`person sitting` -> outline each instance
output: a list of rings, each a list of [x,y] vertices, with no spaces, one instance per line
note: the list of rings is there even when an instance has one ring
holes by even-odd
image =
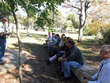
[[[59,47],[59,44],[61,39],[58,33],[57,35],[56,33],[55,38],[57,38],[57,40],[56,44],[52,45],[51,49],[51,53],[50,56],[52,56],[56,53],[55,52],[54,50]]]
[[[67,41],[69,38],[70,37],[65,38],[67,37],[63,38],[63,41],[61,42],[65,42],[61,48],[60,51],[58,51],[55,55],[51,57],[46,59],[46,60],[48,64],[52,63],[57,60],[57,59],[63,55],[67,52],[69,48],[67,46]]]
[[[100,52],[101,58],[103,59],[100,64],[99,67],[98,72],[92,77],[87,77],[85,76],[84,80],[83,78],[83,83],[110,83],[110,45],[103,45]]]
[[[57,43],[57,38],[54,36],[57,34],[53,33],[52,34],[52,41],[53,42],[49,43],[47,50],[48,48],[48,53],[52,52],[51,51],[52,44],[53,45]]]
[[[71,78],[70,68],[81,68],[82,67],[84,63],[82,54],[81,50],[77,47],[76,48],[75,43],[73,39],[71,38],[67,40],[67,45],[69,48],[68,52],[61,57],[57,58],[59,59],[57,60],[61,62],[62,69],[63,75],[64,73],[64,78],[60,80],[63,81],[70,80]]]
[[[44,47],[47,47],[50,42],[52,42],[52,37],[49,31],[48,33],[48,37],[46,41],[45,39],[46,44],[45,42]]]
[[[64,43],[62,39],[66,37],[65,34],[62,34],[61,36],[61,40],[59,44],[59,47],[63,46]]]

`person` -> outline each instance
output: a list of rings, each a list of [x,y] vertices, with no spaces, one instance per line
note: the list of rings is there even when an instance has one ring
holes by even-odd
[[[65,38],[67,37],[63,38],[63,40],[61,41],[65,42],[60,50],[53,56],[49,58],[46,58],[46,60],[48,64],[52,63],[58,59],[60,57],[66,53],[69,48],[67,47],[66,42],[68,38],[69,40],[69,37]]]
[[[58,58],[58,61],[62,62],[61,63],[62,69],[63,75],[64,73],[64,78],[60,80],[63,81],[70,80],[71,78],[70,68],[81,68],[82,67],[84,63],[81,50],[77,47],[76,48],[75,43],[73,39],[71,38],[70,37],[67,41],[67,45],[69,48],[68,52],[64,55],[63,56]]]
[[[53,42],[52,41],[52,37],[49,31],[48,33],[48,37],[46,41],[45,39],[46,44],[45,42],[44,47],[47,47],[49,43]]]
[[[48,49],[48,53],[52,52],[51,51],[52,44],[53,45],[57,43],[57,38],[55,37],[56,33],[52,33],[52,42],[50,43],[49,44],[47,48]]]
[[[58,33],[57,35],[56,33],[55,37],[57,40],[56,44],[52,45],[51,50],[50,56],[52,56],[56,53],[55,49],[59,48],[59,44],[61,39]]]
[[[4,25],[6,23],[7,19],[6,17],[3,17],[0,22],[0,65],[3,65],[7,62],[4,60],[4,56],[6,44],[6,35],[10,35],[11,34],[7,33],[5,28]]]
[[[98,71],[93,77],[87,77],[85,76],[84,80],[83,78],[83,83],[110,83],[110,45],[103,45],[100,51],[101,58],[103,59],[100,63]]]
[[[59,42],[59,47],[63,46],[64,42],[63,43],[63,38],[67,37],[64,35],[66,34],[62,34],[61,37],[60,44]]]

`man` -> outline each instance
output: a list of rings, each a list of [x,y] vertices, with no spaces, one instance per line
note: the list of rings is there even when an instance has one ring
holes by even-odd
[[[6,35],[11,35],[8,33],[6,33],[6,29],[5,29],[4,25],[7,21],[8,20],[4,17],[3,17],[0,22],[0,65],[4,65],[6,62],[4,59],[3,61],[4,57],[5,50],[6,44]]]
[[[63,81],[70,80],[71,78],[70,68],[81,68],[82,67],[84,63],[82,55],[82,53],[79,48],[76,47],[75,44],[74,40],[70,38],[70,39],[67,40],[67,46],[69,47],[69,51],[64,55],[62,57],[58,58],[58,61],[62,62],[61,63],[62,68],[62,72],[64,72],[64,78],[60,80]]]
[[[101,58],[103,59],[100,64],[99,67],[98,71],[92,78],[90,77],[86,77],[83,79],[83,83],[110,83],[110,45],[103,45],[100,52]]]
[[[59,44],[61,40],[60,36],[58,35],[60,34],[56,34],[55,37],[56,39],[57,37],[57,41],[56,44],[52,45],[51,50],[51,56],[52,56],[57,52],[57,48],[59,48]]]
[[[48,48],[48,53],[51,53],[51,49],[52,45],[56,44],[57,42],[57,38],[54,36],[57,34],[53,33],[52,34],[52,41],[53,42],[49,43],[47,50]]]
[[[44,47],[46,47],[47,49],[48,44],[52,42],[52,35],[51,37],[50,32],[48,32],[48,37],[46,41],[45,39],[46,44],[45,42]]]

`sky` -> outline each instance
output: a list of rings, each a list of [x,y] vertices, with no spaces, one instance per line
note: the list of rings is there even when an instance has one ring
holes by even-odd
[[[72,12],[71,8],[64,8],[63,6],[63,8],[60,6],[58,6],[58,10],[61,11],[62,15],[65,17],[70,14],[72,14]],[[24,11],[23,10],[19,5],[18,7],[18,11],[16,13],[17,15],[21,15],[23,17],[27,16],[26,12]]]

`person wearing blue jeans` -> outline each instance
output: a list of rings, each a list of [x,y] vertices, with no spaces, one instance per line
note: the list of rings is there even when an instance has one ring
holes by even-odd
[[[67,45],[69,48],[68,52],[64,55],[63,56],[58,58],[58,61],[62,62],[61,63],[62,71],[64,74],[64,78],[60,80],[63,81],[70,80],[71,78],[70,68],[76,68],[77,69],[82,67],[84,63],[82,53],[79,48],[75,46],[75,44],[74,40],[70,38],[70,39],[67,40]]]
[[[57,42],[57,38],[53,37],[52,40],[53,41],[49,44],[47,50],[48,48],[48,53],[52,52],[51,51],[51,48],[53,44],[54,46]]]
[[[4,17],[3,17],[0,22],[0,65],[3,65],[7,62],[5,61],[4,60],[4,56],[6,44],[6,35],[11,35],[8,33],[6,33],[6,28],[5,30],[4,24],[6,23],[7,19]]]

